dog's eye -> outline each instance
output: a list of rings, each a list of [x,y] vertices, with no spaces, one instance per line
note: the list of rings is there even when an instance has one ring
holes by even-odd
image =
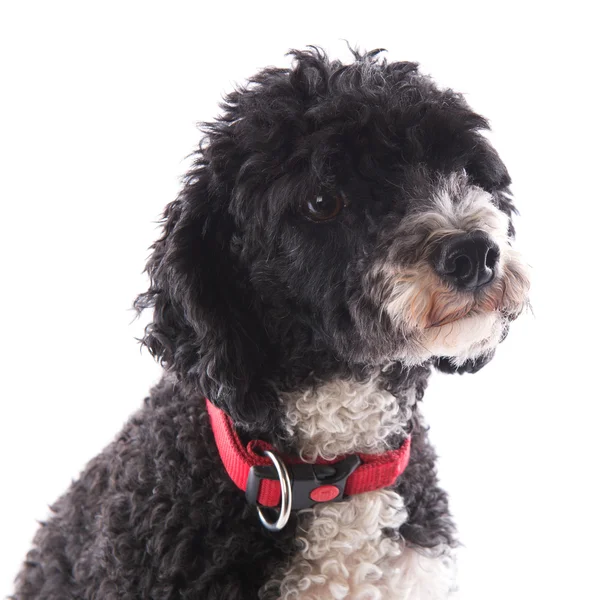
[[[304,214],[311,220],[319,222],[326,221],[334,218],[340,213],[344,206],[344,202],[343,197],[339,194],[332,194],[324,193],[308,200],[304,207]]]

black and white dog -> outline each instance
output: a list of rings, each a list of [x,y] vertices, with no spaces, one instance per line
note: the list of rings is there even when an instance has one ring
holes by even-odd
[[[513,321],[527,305],[528,277],[524,263],[513,247],[512,205],[507,169],[481,132],[488,126],[455,91],[440,89],[411,62],[386,62],[377,51],[356,55],[350,65],[331,60],[319,49],[292,52],[295,61],[290,69],[268,68],[226,97],[221,118],[205,126],[206,134],[180,196],[166,208],[162,236],[155,244],[147,267],[151,287],[135,301],[138,310],[154,309],[143,342],[165,367],[165,376],[111,445],[90,463],[41,528],[16,583],[16,599],[380,599],[444,599],[453,592],[455,535],[444,492],[437,486],[435,458],[419,408],[432,367],[447,372],[475,372],[489,361]]]

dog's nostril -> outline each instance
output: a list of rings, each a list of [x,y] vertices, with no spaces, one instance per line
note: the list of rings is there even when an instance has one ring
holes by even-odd
[[[460,278],[468,276],[472,269],[471,261],[468,256],[464,255],[460,255],[452,261],[451,267],[453,267],[451,272],[447,273]]]
[[[437,273],[444,279],[450,282],[459,289],[468,290],[473,290],[489,283],[493,280],[495,275],[494,271],[499,259],[499,248],[489,236],[483,231],[475,231],[470,233],[454,236],[445,240],[440,245],[434,257],[434,267]]]
[[[485,265],[490,269],[494,268],[498,262],[499,258],[499,251],[494,246],[488,250],[485,260]]]

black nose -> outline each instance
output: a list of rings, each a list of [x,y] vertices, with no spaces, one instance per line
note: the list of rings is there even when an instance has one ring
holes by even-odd
[[[490,283],[495,278],[495,270],[499,257],[499,247],[484,231],[475,231],[465,234],[457,235],[446,239],[440,245],[433,258],[435,271],[444,279],[450,282],[459,289],[468,290],[473,290]]]

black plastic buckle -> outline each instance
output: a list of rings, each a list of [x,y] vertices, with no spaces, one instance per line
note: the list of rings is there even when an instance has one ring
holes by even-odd
[[[299,509],[308,508],[325,501],[339,501],[343,499],[347,479],[351,474],[361,463],[360,458],[355,455],[351,455],[339,462],[327,465],[301,463],[292,465],[286,464],[290,477],[292,486],[292,509]],[[257,500],[261,479],[279,480],[275,467],[271,465],[251,467],[248,477],[246,491],[246,500],[253,505],[258,505]],[[337,495],[333,496],[335,491],[331,486],[337,488]]]

